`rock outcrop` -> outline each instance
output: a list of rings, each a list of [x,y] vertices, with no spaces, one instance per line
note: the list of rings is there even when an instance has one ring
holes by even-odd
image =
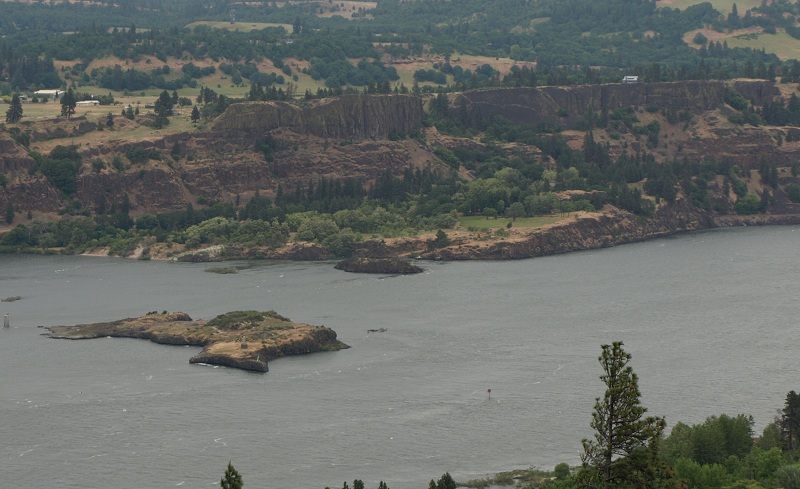
[[[333,139],[360,140],[370,138],[387,138],[391,133],[404,134],[419,128],[422,122],[423,112],[421,100],[416,96],[395,94],[381,95],[370,95],[354,94],[321,100],[302,107],[284,102],[248,102],[231,105],[210,127],[211,132],[242,136],[257,137],[279,128],[301,134]]]
[[[414,274],[423,272],[423,269],[404,260],[396,257],[380,258],[353,257],[339,262],[335,267],[336,269],[355,273],[392,274]]]
[[[0,173],[16,172],[22,170],[27,171],[36,164],[35,160],[29,156],[22,146],[18,145],[8,133],[0,131]]]
[[[501,116],[515,123],[535,126],[539,124],[555,124],[565,129],[571,129],[588,113],[600,114],[604,110],[612,111],[616,108],[632,106],[666,108],[695,114],[718,108],[723,104],[726,87],[730,85],[758,105],[770,100],[779,93],[773,82],[754,80],[729,83],[724,81],[690,81],[651,83],[591,85],[562,87],[494,88],[468,91],[456,96],[451,104],[451,111],[455,116],[464,111],[472,117],[481,117],[488,120],[495,116]]]
[[[447,260],[501,260],[527,258],[557,254],[574,251],[603,248],[660,237],[682,232],[712,228],[716,226],[711,215],[681,200],[674,205],[660,208],[652,219],[641,218],[624,211],[614,210],[602,214],[588,215],[580,219],[567,221],[548,227],[533,231],[522,239],[492,242],[487,244],[457,244],[433,251],[422,253],[422,259]]]
[[[158,314],[152,313],[136,318],[129,318],[110,322],[68,326],[56,326],[48,328],[47,337],[63,339],[89,339],[103,337],[118,337],[146,339],[160,344],[198,346],[204,347],[203,351],[191,358],[189,363],[203,363],[230,367],[259,372],[268,372],[268,361],[282,356],[306,354],[315,352],[340,350],[349,347],[338,340],[335,331],[323,326],[314,326],[291,322],[271,311],[261,313],[254,311],[238,311],[219,316],[209,321],[193,321],[187,314],[178,312]]]

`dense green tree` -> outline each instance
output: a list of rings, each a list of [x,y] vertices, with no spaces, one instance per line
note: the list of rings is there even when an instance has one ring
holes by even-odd
[[[72,87],[70,87],[67,91],[62,97],[61,102],[61,115],[70,118],[74,115],[76,106],[76,99]]]
[[[430,481],[429,487],[434,487],[437,489],[456,489],[457,486],[456,483],[450,474],[447,472],[441,476],[438,481]]]
[[[110,111],[107,115],[105,125],[109,128],[113,128],[114,124],[114,120],[113,115]]]
[[[780,426],[776,421],[766,426],[762,432],[759,442],[759,446],[766,450],[773,448],[783,448],[784,444]]]
[[[659,460],[657,443],[665,427],[664,418],[645,416],[646,408],[641,405],[638,377],[629,365],[631,355],[623,350],[623,342],[615,342],[610,345],[603,345],[599,360],[604,373],[599,377],[607,387],[604,396],[596,399],[591,425],[595,432],[593,440],[584,439],[582,443],[584,450],[582,457],[583,466],[579,474],[580,483],[585,487],[605,489],[627,487],[647,488],[654,487],[670,475]]]
[[[164,128],[169,122],[168,116],[172,114],[173,103],[172,98],[168,92],[164,89],[155,104],[155,108],[154,110],[156,115],[155,128]]]
[[[732,460],[742,460],[750,453],[753,447],[753,417],[742,414],[733,417],[724,414],[717,416],[710,416],[703,423],[691,426],[679,422],[673,428],[669,436],[663,441],[661,453],[665,460],[676,466],[679,460],[689,460],[701,465],[719,465],[726,464]]]
[[[10,105],[6,112],[6,116],[5,119],[7,123],[16,123],[20,121],[23,115],[23,110],[21,102],[19,95],[15,93],[12,98]]]
[[[525,217],[526,213],[525,206],[520,202],[516,202],[511,204],[506,213],[508,217],[512,218],[512,221],[514,221],[518,218]]]
[[[555,478],[559,480],[564,480],[570,475],[571,471],[570,466],[566,463],[560,463],[555,466],[554,471]]]
[[[800,468],[796,465],[787,465],[779,468],[776,472],[775,476],[780,485],[784,489],[800,489]]]
[[[200,117],[200,112],[197,106],[196,105],[192,108],[191,115],[191,120],[193,123],[197,123],[199,121]]]
[[[761,199],[757,196],[752,194],[748,194],[743,198],[739,199],[735,205],[735,209],[737,214],[742,215],[750,215],[758,213],[761,205]]]
[[[234,467],[230,461],[223,477],[220,482],[221,488],[224,489],[242,489],[243,485],[243,480],[240,474]]]
[[[800,445],[800,395],[793,390],[787,394],[785,404],[780,417],[780,425],[781,431],[785,444],[785,449],[788,451],[796,450]]]

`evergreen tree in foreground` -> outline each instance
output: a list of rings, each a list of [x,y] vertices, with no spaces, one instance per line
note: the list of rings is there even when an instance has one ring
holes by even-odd
[[[787,394],[785,405],[779,418],[779,425],[784,442],[786,451],[793,451],[800,447],[800,395],[793,390]]]
[[[596,400],[591,426],[595,431],[593,440],[582,439],[584,451],[582,458],[583,466],[578,475],[581,486],[596,489],[665,487],[671,476],[670,469],[659,459],[657,443],[665,427],[665,419],[657,417],[645,417],[646,408],[641,405],[637,376],[628,364],[632,356],[623,350],[623,342],[615,342],[611,345],[603,345],[599,360],[604,372],[600,377],[607,388],[603,397]]]
[[[229,462],[224,477],[221,479],[220,484],[222,489],[243,489],[243,481],[241,476],[237,470],[233,466],[231,462]]]
[[[23,114],[23,110],[20,98],[18,94],[14,94],[12,98],[10,106],[6,113],[6,117],[5,119],[7,123],[17,123],[22,118]]]

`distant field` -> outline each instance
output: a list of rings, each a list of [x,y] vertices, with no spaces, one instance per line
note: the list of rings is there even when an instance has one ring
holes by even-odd
[[[461,218],[460,226],[463,228],[494,229],[502,228],[505,229],[506,224],[512,220],[508,218],[499,217],[496,219],[490,219],[480,216],[465,216]],[[561,220],[567,218],[560,216],[540,216],[542,217],[517,218],[513,223],[513,228],[538,228]]]
[[[283,27],[289,34],[293,33],[293,28],[292,24],[271,23],[245,22],[236,22],[235,24],[225,21],[198,21],[189,24],[185,27],[192,28],[199,25],[206,25],[213,28],[224,29],[234,31],[248,32],[254,30],[259,30],[272,27]]]
[[[783,32],[779,32],[776,34],[761,34],[749,36],[742,36],[741,38],[733,37],[726,39],[729,47],[748,47],[756,49],[763,48],[766,52],[775,54],[782,59],[800,59],[800,40],[794,38]]]
[[[328,18],[336,16],[340,16],[349,20],[357,20],[359,16],[359,9],[370,10],[377,7],[377,2],[373,1],[359,1],[346,0],[334,2],[319,2],[318,7],[315,11],[315,16],[322,18]],[[371,15],[367,14],[364,18],[371,19]]]
[[[697,32],[702,32],[710,41],[719,42],[726,41],[729,47],[737,47],[759,49],[763,48],[766,52],[774,54],[783,60],[792,59],[800,59],[800,40],[791,37],[784,31],[779,31],[775,34],[767,34],[760,32],[760,28],[753,28],[746,30],[735,31],[731,33],[717,32],[710,29],[705,29],[690,31],[684,35],[684,41],[693,48],[700,48],[692,41]]]
[[[708,1],[717,10],[724,14],[730,13],[733,4],[736,3],[738,12],[743,15],[745,11],[751,8],[756,7],[761,5],[761,0],[658,0],[656,3],[657,7],[666,7],[677,8],[682,10],[690,6],[699,4]]]

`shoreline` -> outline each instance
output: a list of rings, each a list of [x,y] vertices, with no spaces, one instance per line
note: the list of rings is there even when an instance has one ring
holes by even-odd
[[[743,226],[794,225],[800,224],[800,214],[734,215],[715,216],[680,201],[674,204],[660,208],[652,218],[646,218],[613,208],[597,213],[579,213],[567,219],[538,228],[528,229],[523,228],[513,229],[508,237],[487,239],[478,232],[449,231],[452,236],[450,245],[433,249],[429,235],[401,238],[364,240],[354,251],[351,257],[363,260],[409,259],[438,261],[499,260],[525,259],[571,252],[605,248],[669,236],[676,234],[709,229]],[[246,247],[234,243],[225,245],[212,245],[170,256],[158,251],[149,255],[149,260],[178,261],[209,263],[232,260],[258,260],[262,259],[296,261],[329,261],[338,258],[317,243],[292,242],[280,248]],[[107,247],[88,250],[79,256],[103,257],[111,256]],[[58,249],[38,250],[17,250],[24,253],[59,253]],[[142,259],[142,246],[125,259]]]

